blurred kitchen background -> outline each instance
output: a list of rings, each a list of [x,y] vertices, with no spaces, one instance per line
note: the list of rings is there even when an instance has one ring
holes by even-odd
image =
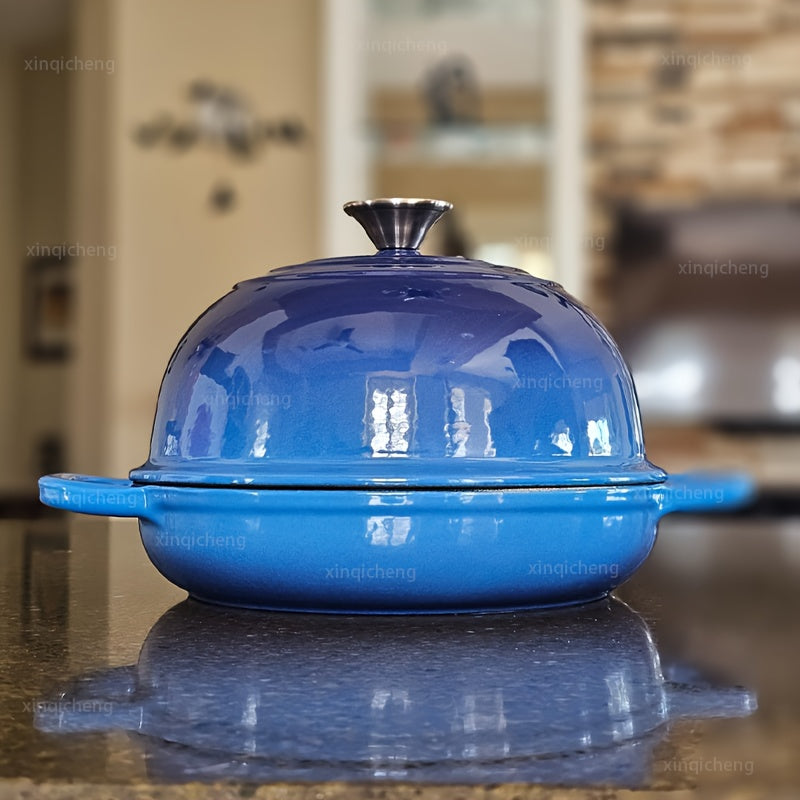
[[[456,204],[425,247],[519,266],[562,283],[597,312],[619,340],[638,384],[650,459],[671,471],[691,467],[744,467],[755,473],[767,502],[792,504],[800,493],[800,2],[790,0],[52,0],[0,0],[0,387],[0,514],[38,514],[35,480],[41,474],[65,469],[120,477],[145,460],[159,383],[171,352],[195,317],[237,281],[307,258],[370,252],[362,231],[340,211],[347,200],[381,196],[430,196]]]

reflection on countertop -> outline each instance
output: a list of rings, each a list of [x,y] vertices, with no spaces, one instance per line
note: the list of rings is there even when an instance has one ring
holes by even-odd
[[[652,770],[652,752],[663,736],[655,734],[667,722],[681,717],[744,716],[756,708],[753,694],[742,689],[719,689],[696,682],[665,682],[656,648],[642,619],[618,600],[602,601],[579,608],[535,613],[359,618],[257,612],[213,607],[189,599],[166,611],[147,636],[137,664],[84,674],[34,704],[34,726],[48,733],[81,733],[121,729],[143,734],[149,778],[171,782],[214,778],[252,781],[385,779],[455,783],[535,782],[640,786]]]
[[[572,609],[516,614],[359,618],[265,613],[218,608],[187,600],[151,567],[130,522],[75,521],[67,530],[56,521],[0,525],[0,797],[38,783],[41,796],[65,796],[77,786],[170,785],[177,793],[192,780],[208,789],[286,782],[280,790],[300,798],[308,783],[355,782],[345,796],[362,797],[375,782],[447,798],[452,784],[466,797],[502,783],[661,789],[693,786],[718,791],[797,786],[800,694],[792,671],[799,640],[800,520],[704,520],[676,516],[665,521],[652,558],[618,593],[628,605],[615,599]]]

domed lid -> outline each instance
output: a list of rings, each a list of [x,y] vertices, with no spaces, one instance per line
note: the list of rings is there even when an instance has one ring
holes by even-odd
[[[430,257],[417,251],[426,231],[451,204],[433,200],[383,199],[346,204],[345,211],[360,221],[379,250],[374,255],[319,260],[277,269],[262,277],[239,283],[200,317],[181,340],[170,361],[161,386],[148,461],[130,474],[133,481],[222,485],[360,487],[528,487],[653,483],[666,475],[645,459],[640,419],[631,376],[613,340],[598,320],[558,284],[533,277],[523,270],[455,257]]]

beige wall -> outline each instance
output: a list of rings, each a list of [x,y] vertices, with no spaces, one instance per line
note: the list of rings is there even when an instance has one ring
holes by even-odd
[[[62,38],[31,46],[18,46],[4,41],[0,47],[0,241],[0,274],[2,278],[0,297],[0,474],[0,491],[31,491],[38,474],[37,446],[45,435],[62,432],[66,423],[64,392],[67,367],[65,363],[30,359],[24,350],[22,304],[24,268],[30,263],[29,249],[42,256],[50,247],[65,242],[67,231],[65,210],[66,192],[67,76],[25,69],[26,60],[33,55],[44,58],[63,54],[67,42]]]
[[[108,427],[112,413],[108,400],[110,342],[116,336],[109,308],[110,287],[116,263],[94,258],[78,259],[75,268],[76,298],[74,341],[74,354],[70,367],[68,397],[69,468],[75,471],[105,473],[108,460]],[[70,188],[69,223],[70,235],[79,241],[95,243],[115,243],[114,212],[111,202],[116,169],[110,157],[114,132],[111,114],[111,104],[115,83],[114,78],[103,72],[84,71],[73,75],[70,103]],[[111,3],[98,3],[93,0],[74,0],[71,24],[72,51],[80,58],[110,59],[114,47],[110,31]]]
[[[72,22],[73,52],[82,58],[112,59],[113,72],[75,74],[72,101],[70,233],[79,241],[117,248],[114,260],[84,259],[79,263],[77,351],[70,374],[70,438],[73,470],[121,477],[146,459],[158,388],[170,354],[195,317],[239,280],[263,273],[270,267],[318,256],[318,0],[239,0],[233,4],[206,0],[76,0]],[[186,86],[199,77],[240,91],[261,117],[298,116],[311,131],[310,141],[301,149],[274,146],[253,163],[235,163],[222,154],[199,147],[177,157],[162,148],[142,150],[132,140],[133,128],[162,111],[187,115]],[[143,598],[143,614],[134,621],[114,598],[141,591],[131,580],[131,564],[147,564],[132,520],[112,521],[109,543],[109,650],[117,664],[136,659],[128,644],[141,639],[165,606],[185,595],[164,580],[161,595]],[[220,178],[231,180],[238,192],[238,204],[230,214],[213,214],[207,205],[210,188]]]
[[[0,489],[7,490],[18,482],[18,470],[13,457],[20,449],[22,442],[18,427],[20,405],[16,382],[20,367],[20,349],[19,345],[20,311],[17,299],[20,292],[19,254],[16,239],[17,210],[15,193],[17,180],[18,134],[16,125],[0,123],[0,229],[0,275],[2,279],[0,322],[0,455]],[[18,61],[12,49],[5,47],[0,50],[0,120],[8,121],[15,119],[18,77]]]
[[[11,455],[19,451],[20,441],[17,428],[19,416],[19,397],[15,387],[15,378],[19,371],[19,305],[16,301],[20,291],[16,230],[17,214],[15,194],[17,171],[17,130],[15,125],[1,124],[0,129],[0,228],[0,272],[2,280],[0,323],[0,455],[0,487],[5,490],[16,482],[16,468]],[[17,61],[12,48],[4,47],[0,50],[0,120],[13,120],[17,95]]]
[[[75,126],[87,136],[77,147],[76,166],[90,194],[78,198],[84,209],[76,215],[76,228],[91,226],[100,203],[106,216],[91,235],[117,247],[117,259],[106,264],[100,292],[82,287],[87,314],[95,316],[94,329],[84,324],[72,430],[80,442],[79,468],[122,476],[145,459],[159,383],[171,351],[197,315],[238,280],[263,273],[269,267],[318,256],[316,135],[318,131],[317,109],[318,9],[316,0],[242,0],[222,6],[213,0],[117,0],[107,4],[80,3],[75,27],[84,52],[103,50],[114,60],[114,74],[81,76],[85,95]],[[221,153],[198,147],[183,155],[170,155],[164,147],[144,151],[134,144],[131,133],[135,126],[166,110],[176,115],[189,114],[186,86],[199,77],[240,91],[261,117],[294,116],[303,120],[313,135],[302,149],[275,145],[253,162],[237,163]],[[238,204],[232,213],[214,214],[208,208],[208,194],[215,180],[228,178],[238,190]],[[109,106],[105,117],[89,100],[99,94]],[[99,414],[105,436],[91,430]],[[95,187],[84,176],[89,168],[95,170]]]
[[[67,182],[67,134],[69,75],[23,70],[20,63],[18,115],[20,126],[19,188],[18,192],[19,222],[17,226],[18,264],[27,263],[29,248],[37,252],[68,242],[66,212]],[[19,434],[25,443],[19,455],[20,473],[26,481],[34,481],[40,473],[36,449],[44,436],[63,435],[66,424],[67,413],[64,401],[68,362],[39,360],[23,357],[21,366],[19,390],[22,413],[19,419]],[[39,45],[22,53],[23,60],[33,55],[43,58],[62,56],[67,46],[66,37],[60,37],[47,46]]]

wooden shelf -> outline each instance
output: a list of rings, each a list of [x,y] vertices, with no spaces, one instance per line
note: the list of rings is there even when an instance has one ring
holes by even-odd
[[[416,196],[443,197],[455,201],[462,198],[470,198],[475,204],[529,204],[539,206],[544,205],[545,183],[545,168],[541,165],[502,165],[495,163],[454,162],[446,165],[437,165],[426,163],[421,165],[376,163],[374,170],[375,189],[379,196]]]
[[[487,124],[522,123],[545,124],[547,120],[547,97],[544,89],[535,87],[480,87],[480,122]],[[368,103],[371,124],[381,129],[417,128],[426,126],[429,121],[428,110],[421,90],[405,88],[393,89],[382,88],[371,93]]]

